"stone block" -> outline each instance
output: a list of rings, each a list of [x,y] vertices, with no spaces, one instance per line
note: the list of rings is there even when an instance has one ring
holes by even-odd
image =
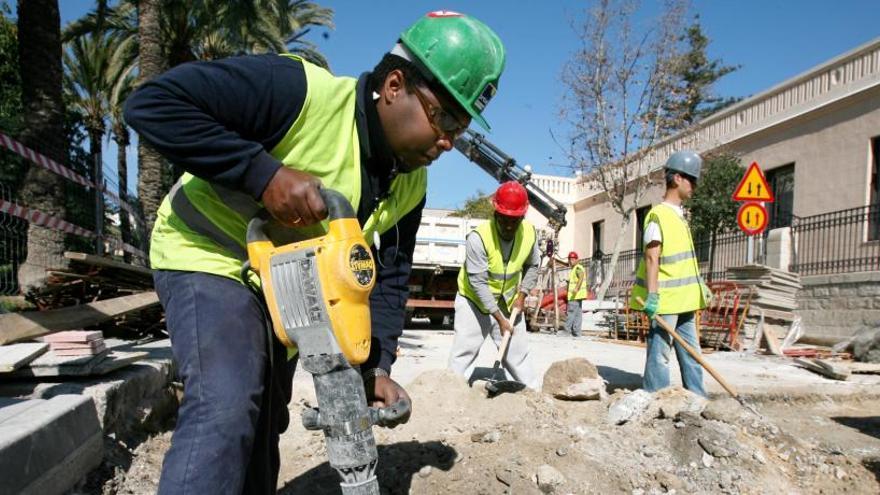
[[[857,290],[858,295],[863,297],[868,296],[880,296],[880,285],[876,284],[871,284],[867,283],[859,286]]]
[[[88,397],[72,395],[60,395],[49,400],[33,399],[28,402],[37,402],[26,406],[16,405],[20,413],[5,415],[0,425],[0,479],[4,480],[0,485],[0,495],[13,494],[61,494],[68,491],[91,470],[99,465],[103,456],[102,432],[97,416],[93,400]]]

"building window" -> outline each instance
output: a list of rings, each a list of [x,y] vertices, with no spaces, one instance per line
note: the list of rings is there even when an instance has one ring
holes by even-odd
[[[602,238],[604,227],[604,221],[598,221],[592,223],[592,246],[593,250],[592,254],[595,256],[598,253],[602,254]]]
[[[636,251],[640,253],[644,250],[644,223],[647,215],[651,208],[650,205],[636,209],[636,225],[635,232],[636,232],[635,247]]]
[[[795,177],[794,173],[796,164],[792,163],[768,171],[766,175],[770,188],[772,189],[775,201],[766,205],[768,210],[769,220],[768,230],[782,227],[791,226],[793,214],[794,183]]]
[[[868,216],[869,221],[868,230],[868,240],[873,241],[880,240],[880,135],[873,138],[871,144],[871,160],[870,189]]]

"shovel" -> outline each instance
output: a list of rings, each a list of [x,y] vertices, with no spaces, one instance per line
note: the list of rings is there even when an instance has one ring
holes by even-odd
[[[493,365],[492,371],[486,382],[485,387],[488,397],[493,397],[502,393],[514,393],[523,390],[526,386],[521,382],[514,380],[508,380],[505,372],[502,368],[502,362],[505,356],[512,335],[512,331],[503,335],[496,359]],[[519,312],[519,308],[514,308],[508,320],[514,325]]]
[[[655,315],[654,320],[700,364],[730,395],[746,409],[756,415],[763,418],[764,416],[758,412],[756,408],[745,401],[727,381],[695,350],[659,315]],[[636,301],[644,307],[646,302],[640,297],[635,297]]]

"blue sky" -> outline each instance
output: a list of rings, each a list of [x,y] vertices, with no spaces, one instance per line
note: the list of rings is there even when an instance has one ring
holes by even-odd
[[[562,139],[567,132],[558,117],[564,87],[560,81],[561,69],[577,46],[577,37],[570,23],[575,16],[581,16],[588,2],[563,0],[525,2],[499,0],[430,2],[419,0],[318,1],[335,10],[336,29],[325,39],[318,30],[308,36],[328,58],[335,74],[355,76],[371,68],[392,45],[401,31],[426,12],[438,9],[454,10],[476,16],[496,31],[507,48],[507,66],[499,86],[499,92],[484,113],[494,129],[488,138],[522,164],[531,164],[537,173],[564,175],[568,171],[551,165],[564,162],[564,155],[550,133]],[[716,83],[716,93],[723,96],[746,96],[753,95],[879,36],[880,0],[738,0],[693,0],[691,12],[699,15],[704,32],[710,39],[709,56],[742,68]],[[455,208],[479,190],[490,193],[495,187],[493,180],[453,150],[431,165],[427,206],[437,208]],[[59,0],[63,25],[93,8],[92,0]],[[644,0],[639,18],[646,21],[657,14],[659,1]],[[115,176],[115,149],[111,147],[105,156],[109,177]],[[129,187],[134,188],[135,176],[132,170]]]

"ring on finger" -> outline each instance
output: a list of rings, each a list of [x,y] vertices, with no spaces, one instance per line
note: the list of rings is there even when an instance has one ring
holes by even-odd
[[[302,218],[300,217],[294,218],[296,219],[291,220],[291,224],[297,224],[301,222],[302,220]]]

